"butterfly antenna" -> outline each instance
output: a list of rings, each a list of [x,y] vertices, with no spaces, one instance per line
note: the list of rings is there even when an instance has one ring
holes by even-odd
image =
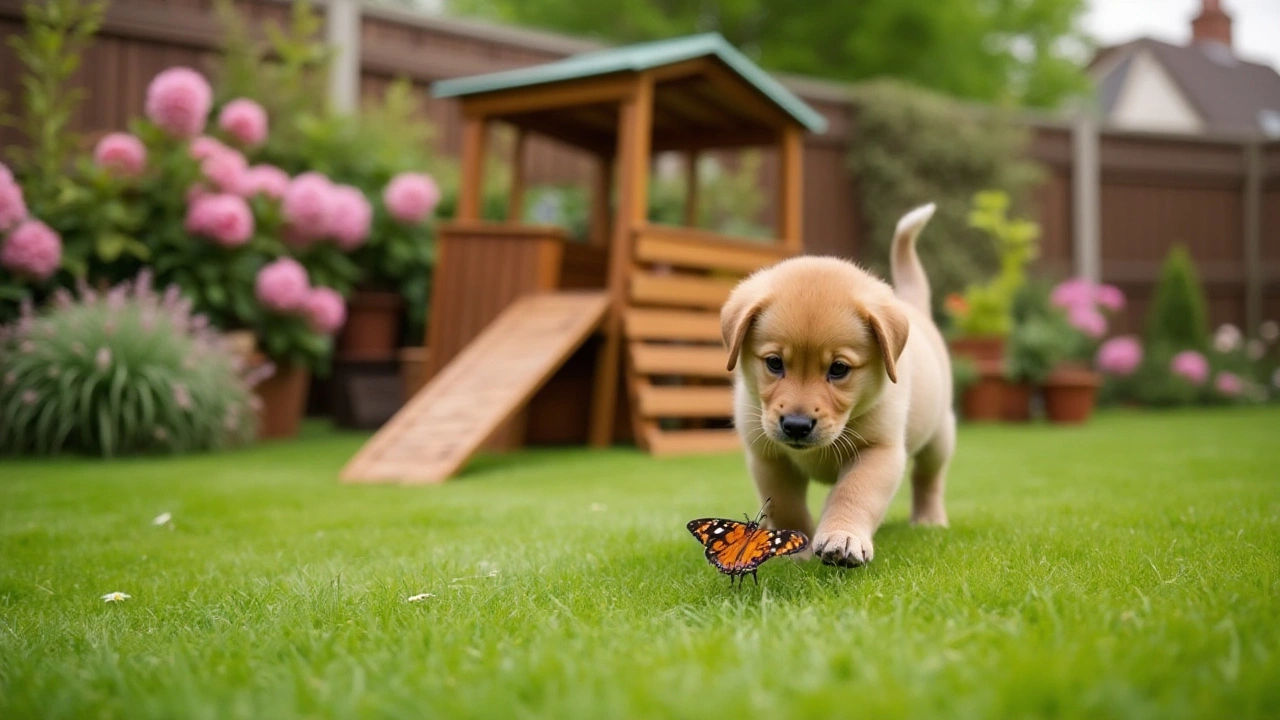
[[[766,498],[759,511],[755,522],[758,524],[761,519],[765,516],[765,511],[771,501],[771,496],[770,498]]]

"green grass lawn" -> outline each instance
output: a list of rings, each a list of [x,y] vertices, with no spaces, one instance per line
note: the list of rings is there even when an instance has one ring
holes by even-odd
[[[782,558],[762,566],[759,585],[734,588],[708,565],[684,524],[696,516],[754,513],[757,503],[739,456],[653,460],[633,451],[543,451],[480,459],[464,477],[440,487],[345,486],[334,476],[363,438],[311,429],[303,440],[219,456],[108,462],[62,461],[0,464],[0,718],[583,717],[779,718],[978,717],[1198,718],[1280,716],[1280,408],[1151,415],[1106,414],[1086,428],[965,427],[949,488],[950,530],[909,528],[906,487],[898,497],[869,568],[842,570]],[[133,595],[126,603],[106,604],[99,597],[114,590]],[[153,527],[152,517],[171,511],[173,527]]]

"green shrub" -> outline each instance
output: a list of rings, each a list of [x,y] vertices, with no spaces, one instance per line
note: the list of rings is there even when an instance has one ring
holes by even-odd
[[[904,212],[929,201],[939,206],[918,249],[933,286],[935,303],[968,285],[994,275],[999,267],[998,252],[969,222],[971,199],[980,191],[992,189],[1008,192],[1016,213],[1029,206],[1027,192],[1041,176],[1038,167],[1024,156],[1028,135],[1009,115],[995,109],[977,109],[941,95],[889,80],[866,83],[855,88],[853,95],[856,111],[849,164],[857,182],[856,200],[862,222],[859,235],[863,240],[860,261],[880,272],[887,270],[888,252],[895,225]]]
[[[998,273],[983,282],[972,282],[965,288],[962,296],[949,297],[944,304],[960,336],[1007,336],[1013,328],[1013,306],[1016,295],[1026,284],[1026,265],[1037,255],[1040,230],[1035,223],[1021,219],[1008,219],[1007,214],[1010,203],[1008,195],[1001,191],[985,191],[976,193],[968,220],[970,226],[987,234],[998,255]]]
[[[1165,259],[1148,315],[1146,327],[1146,338],[1148,346],[1162,346],[1174,351],[1184,349],[1205,350],[1208,342],[1206,302],[1193,261],[1185,248],[1176,245]]]
[[[190,303],[172,287],[162,297],[151,291],[149,275],[142,275],[136,283],[121,283],[103,295],[82,286],[78,299],[61,289],[52,307],[37,315],[27,306],[21,318],[0,335],[0,453],[8,455],[46,455],[71,452],[107,457],[136,453],[214,450],[242,444],[255,437],[256,419],[250,378],[240,375],[235,358],[201,316],[190,313]]]
[[[1070,356],[1080,341],[1080,332],[1071,326],[1062,310],[1052,303],[1050,289],[1046,283],[1038,281],[1025,284],[1015,295],[1012,308],[1013,328],[1006,347],[1006,376],[1015,382],[1042,383],[1055,368]]]

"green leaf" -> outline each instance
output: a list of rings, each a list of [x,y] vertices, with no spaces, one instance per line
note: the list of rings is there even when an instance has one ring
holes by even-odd
[[[130,241],[130,238],[116,233],[107,233],[99,235],[95,243],[95,250],[98,257],[105,262],[112,262],[118,259],[125,249]]]

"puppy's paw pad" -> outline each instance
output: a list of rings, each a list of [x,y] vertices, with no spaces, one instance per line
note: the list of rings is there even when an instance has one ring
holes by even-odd
[[[815,536],[813,547],[814,554],[821,559],[824,564],[850,568],[860,566],[870,562],[874,554],[871,540],[846,531],[835,530],[833,531],[819,531]]]

